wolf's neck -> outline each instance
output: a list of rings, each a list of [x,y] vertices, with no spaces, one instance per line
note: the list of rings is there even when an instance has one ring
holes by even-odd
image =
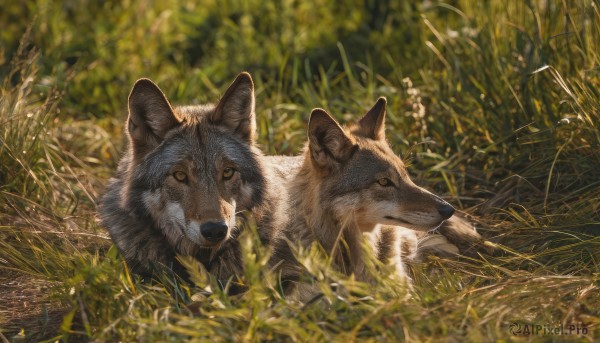
[[[365,270],[362,247],[362,234],[351,213],[345,218],[335,218],[333,212],[320,197],[319,190],[321,185],[317,182],[318,178],[313,175],[310,169],[303,168],[298,177],[294,187],[290,195],[295,206],[291,208],[294,224],[298,229],[310,231],[314,239],[318,241],[331,257],[336,268],[347,274],[354,273],[356,278],[360,280],[364,279]]]
[[[257,223],[258,231],[261,240],[263,244],[268,244],[273,238],[289,221],[288,214],[289,199],[288,196],[288,190],[285,186],[287,181],[283,178],[266,167],[264,171],[266,183],[265,183],[263,200],[260,204],[256,204],[252,211]]]

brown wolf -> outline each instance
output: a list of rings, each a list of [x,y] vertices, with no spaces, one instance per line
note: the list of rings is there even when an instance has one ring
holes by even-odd
[[[344,128],[322,109],[313,109],[308,127],[309,140],[300,163],[295,157],[273,157],[281,169],[299,164],[289,186],[290,209],[294,209],[282,234],[274,243],[275,248],[272,261],[279,268],[287,293],[291,290],[299,272],[288,246],[289,242],[299,242],[306,247],[316,240],[331,255],[335,265],[339,270],[362,280],[368,279],[363,256],[362,243],[366,237],[379,259],[395,264],[399,277],[406,278],[402,261],[402,249],[407,243],[402,240],[410,236],[405,229],[426,232],[437,228],[454,214],[454,208],[439,197],[411,182],[402,160],[393,152],[385,140],[385,123],[386,101],[381,97],[373,108],[354,125]],[[439,245],[453,246],[444,240]],[[416,245],[416,240],[407,244]],[[285,175],[284,170],[279,173]]]
[[[127,122],[128,149],[119,164],[115,177],[110,180],[98,207],[100,223],[108,229],[113,240],[133,270],[146,275],[154,271],[154,267],[166,266],[185,276],[183,269],[175,255],[193,256],[219,279],[226,280],[243,272],[238,239],[240,228],[236,226],[236,213],[243,210],[252,210],[258,223],[260,240],[269,243],[275,223],[283,218],[276,203],[286,192],[275,183],[269,183],[270,170],[263,165],[261,152],[254,146],[255,122],[253,81],[249,74],[243,73],[236,78],[216,105],[172,107],[160,89],[151,80],[143,79],[136,82],[129,97],[129,115]]]

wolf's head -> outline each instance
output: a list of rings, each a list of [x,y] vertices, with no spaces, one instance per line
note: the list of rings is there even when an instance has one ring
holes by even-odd
[[[260,152],[253,147],[255,130],[254,91],[252,77],[247,73],[242,73],[236,78],[217,105],[191,106],[172,108],[162,91],[151,80],[143,79],[136,82],[129,97],[129,116],[127,122],[127,133],[129,140],[128,190],[124,192],[123,202],[129,202],[131,208],[141,209],[143,215],[149,215],[171,243],[178,251],[189,252],[194,246],[215,247],[230,238],[235,225],[236,210],[250,209],[262,200],[264,179],[261,172],[262,168],[258,158]]]
[[[386,99],[380,98],[372,109],[354,125],[347,129],[342,128],[328,113],[321,109],[316,109],[312,111],[309,123],[309,140],[308,151],[315,177],[320,184],[319,202],[327,205],[339,222],[353,217],[361,231],[366,232],[371,230],[378,224],[396,225],[422,231],[433,230],[453,214],[454,208],[437,196],[414,184],[411,180],[402,161],[391,149],[385,139],[385,127]]]

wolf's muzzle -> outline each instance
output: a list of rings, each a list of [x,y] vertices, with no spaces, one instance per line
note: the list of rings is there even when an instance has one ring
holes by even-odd
[[[454,207],[449,204],[446,203],[441,205],[437,208],[438,212],[443,219],[447,219],[451,217],[454,213],[455,211]]]
[[[200,229],[201,233],[205,239],[212,243],[216,243],[224,239],[227,235],[228,230],[228,226],[223,222],[208,222],[201,224]]]

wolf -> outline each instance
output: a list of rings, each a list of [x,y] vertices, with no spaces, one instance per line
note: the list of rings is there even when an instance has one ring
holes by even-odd
[[[424,233],[436,229],[453,216],[455,209],[444,200],[412,182],[402,160],[392,151],[385,138],[386,99],[382,98],[354,125],[342,127],[323,109],[312,110],[308,126],[308,142],[301,157],[273,157],[280,169],[280,175],[293,175],[288,186],[291,212],[283,233],[275,240],[272,263],[280,273],[285,293],[293,293],[299,277],[300,270],[290,251],[289,242],[297,242],[306,247],[317,241],[330,256],[336,268],[347,274],[354,274],[357,280],[369,281],[362,246],[365,239],[380,260],[393,264],[400,279],[408,280],[402,259],[403,254],[414,258],[417,250],[417,239],[410,230]],[[457,253],[457,248],[442,237],[431,245]],[[284,171],[291,168],[297,170],[292,173]],[[402,252],[408,248],[412,252]]]
[[[113,241],[133,271],[144,276],[149,276],[158,269],[168,267],[184,278],[187,274],[178,259],[177,255],[194,257],[219,280],[229,280],[242,274],[239,238],[241,227],[236,225],[236,212],[252,211],[256,219],[260,240],[267,245],[278,222],[284,220],[284,214],[278,212],[286,191],[276,183],[269,183],[271,171],[262,160],[262,153],[255,145],[256,132],[254,86],[250,73],[240,73],[217,104],[172,107],[159,87],[148,79],[140,79],[134,85],[128,100],[129,114],[126,122],[127,150],[118,165],[116,175],[109,180],[105,193],[99,201],[98,210],[100,224],[107,228]]]

